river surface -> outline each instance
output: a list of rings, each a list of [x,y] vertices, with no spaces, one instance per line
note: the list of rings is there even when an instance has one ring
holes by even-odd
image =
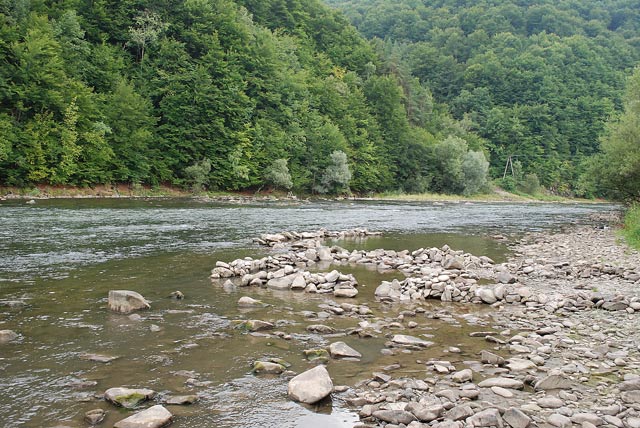
[[[103,426],[109,426],[130,414],[99,399],[104,390],[115,386],[147,387],[158,391],[160,396],[198,394],[200,401],[192,406],[167,406],[176,417],[174,427],[351,427],[359,418],[337,395],[315,406],[302,406],[287,399],[285,378],[252,375],[252,361],[276,356],[289,362],[296,373],[313,366],[302,355],[304,349],[327,346],[333,340],[343,340],[363,354],[361,362],[332,361],[327,365],[335,384],[352,386],[392,363],[401,365],[393,376],[412,375],[425,370],[423,360],[440,359],[457,362],[473,359],[486,343],[467,334],[485,324],[490,328],[489,310],[475,305],[442,305],[438,302],[421,304],[423,310],[438,317],[415,317],[419,327],[401,333],[427,337],[437,345],[424,351],[399,355],[382,355],[386,337],[362,338],[355,336],[331,338],[306,333],[310,312],[320,313],[328,297],[301,293],[225,287],[207,278],[217,260],[228,261],[241,257],[260,257],[268,251],[251,243],[260,234],[288,230],[311,231],[323,228],[338,230],[361,227],[384,232],[384,236],[336,243],[346,248],[414,249],[445,245],[502,261],[507,257],[507,247],[489,236],[497,234],[513,234],[589,221],[589,214],[615,209],[610,205],[543,204],[327,202],[271,203],[233,205],[174,199],[60,199],[38,201],[31,206],[22,201],[0,201],[0,329],[12,329],[21,335],[17,341],[0,346],[0,427],[85,427],[82,417],[86,411],[101,407],[109,412]],[[360,284],[360,295],[348,303],[368,304],[378,318],[397,320],[399,312],[416,307],[378,304],[372,294],[379,282],[401,276],[358,267],[338,266],[340,272],[353,273]],[[153,303],[138,321],[106,310],[106,297],[110,289],[137,290]],[[248,334],[231,328],[231,320],[260,319],[275,322],[278,329],[294,337],[290,340]],[[358,326],[359,318],[333,317],[319,321],[343,332]],[[270,304],[268,308],[240,311],[235,302],[246,294]],[[119,357],[110,363],[100,363],[81,359],[83,352]],[[179,302],[167,297],[172,291],[181,290],[187,297]],[[7,307],[9,301],[21,301],[24,306]],[[460,347],[461,353],[450,354],[450,346]]]

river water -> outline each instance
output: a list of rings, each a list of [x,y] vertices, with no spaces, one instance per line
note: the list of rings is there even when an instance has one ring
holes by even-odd
[[[0,329],[11,329],[20,334],[20,340],[0,346],[0,427],[85,427],[84,412],[100,407],[108,411],[105,427],[130,414],[99,399],[105,389],[116,386],[149,387],[164,395],[199,394],[200,402],[188,407],[170,406],[177,427],[351,427],[358,417],[337,396],[314,407],[302,406],[286,398],[286,379],[251,374],[252,361],[270,357],[284,358],[297,373],[313,366],[302,356],[302,350],[326,345],[332,340],[343,340],[364,354],[361,362],[330,362],[328,368],[336,384],[352,386],[391,363],[402,367],[394,376],[425,370],[417,360],[442,359],[462,361],[476,357],[484,342],[469,338],[467,333],[489,319],[486,308],[460,305],[444,307],[437,302],[421,305],[429,313],[438,312],[438,319],[422,319],[417,331],[404,333],[430,335],[436,346],[418,354],[383,356],[385,336],[363,339],[353,335],[334,339],[305,333],[307,311],[321,311],[327,297],[289,292],[277,293],[260,289],[226,289],[207,278],[217,260],[229,261],[244,256],[259,257],[268,251],[251,244],[254,236],[286,230],[313,231],[323,227],[332,230],[363,227],[384,232],[384,236],[337,244],[350,248],[412,249],[445,245],[504,261],[508,248],[489,236],[524,232],[589,221],[590,214],[614,209],[610,205],[546,204],[324,202],[262,203],[235,205],[176,199],[61,199],[40,200],[30,206],[22,201],[0,201]],[[341,272],[354,274],[360,283],[360,295],[349,303],[368,304],[377,316],[395,320],[401,308],[375,303],[372,292],[381,281],[395,277],[358,267],[339,266]],[[107,311],[105,299],[110,289],[137,290],[153,303],[139,321]],[[231,328],[230,321],[238,319],[262,319],[276,322],[279,329],[295,337],[291,340],[249,335]],[[244,294],[260,299],[272,306],[250,311],[239,311],[235,302]],[[323,322],[343,332],[358,325],[358,318],[334,317]],[[110,363],[98,363],[80,358],[86,352],[119,357]],[[172,291],[181,290],[187,297],[180,302],[167,297]],[[453,356],[447,349],[455,345],[463,351]],[[7,307],[9,301],[21,301],[24,306]]]

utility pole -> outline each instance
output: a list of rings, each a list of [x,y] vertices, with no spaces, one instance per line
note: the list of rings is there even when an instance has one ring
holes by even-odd
[[[503,175],[503,179],[506,178],[506,175],[509,168],[510,166],[512,176],[515,176],[514,171],[512,159],[513,155],[509,155],[506,162],[504,171]]]

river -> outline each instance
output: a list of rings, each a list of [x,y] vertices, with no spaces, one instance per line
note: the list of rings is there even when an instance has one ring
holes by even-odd
[[[309,231],[325,228],[335,230],[363,227],[384,232],[384,236],[337,244],[350,248],[412,249],[444,245],[503,261],[509,249],[490,235],[513,234],[588,221],[589,214],[612,210],[611,205],[565,204],[335,202],[252,203],[235,205],[177,199],[50,199],[30,205],[18,200],[0,202],[0,329],[12,329],[21,335],[19,340],[0,346],[0,427],[85,427],[84,412],[98,407],[108,411],[106,427],[128,414],[97,398],[108,388],[117,386],[148,387],[159,392],[159,399],[170,394],[199,394],[200,402],[188,407],[168,406],[176,416],[174,427],[349,427],[358,419],[338,396],[315,407],[300,406],[286,398],[286,380],[276,377],[255,376],[251,372],[251,362],[264,357],[280,357],[290,362],[297,373],[311,366],[301,354],[304,349],[327,345],[326,337],[305,334],[305,311],[321,311],[325,297],[290,292],[276,293],[260,289],[226,289],[210,281],[208,275],[217,260],[229,261],[238,257],[263,255],[267,251],[252,244],[252,237],[285,230]],[[451,358],[447,348],[455,345],[464,351],[455,358],[471,358],[481,344],[469,340],[467,319],[482,319],[484,309],[459,305],[445,308],[436,301],[426,308],[444,314],[428,328],[439,345],[419,358]],[[340,338],[363,353],[361,362],[329,362],[329,367],[335,384],[352,386],[385,365],[400,363],[408,373],[419,369],[412,354],[402,358],[381,355],[385,337],[362,339],[352,336]],[[152,301],[152,308],[138,321],[107,311],[106,298],[110,289],[136,290]],[[340,271],[354,274],[362,287],[356,303],[368,303],[373,311],[393,319],[401,309],[375,303],[372,292],[381,280],[394,277],[365,269],[342,266]],[[248,335],[229,328],[230,320],[246,318],[273,320],[280,329],[294,336],[293,341]],[[235,303],[242,294],[259,298],[272,306],[247,313],[239,311]],[[80,358],[86,352],[120,357],[106,365]],[[350,317],[334,317],[326,323],[338,329],[347,329],[358,323]],[[180,302],[167,297],[172,291],[181,290],[187,297]],[[23,302],[23,306],[7,307],[9,301]]]

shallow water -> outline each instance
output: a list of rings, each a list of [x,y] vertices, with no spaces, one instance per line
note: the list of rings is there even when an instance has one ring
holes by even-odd
[[[87,426],[81,419],[85,411],[100,407],[109,411],[106,427],[129,414],[95,398],[113,386],[149,387],[163,395],[200,394],[200,402],[190,407],[168,406],[176,416],[175,427],[219,426],[224,427],[350,427],[357,418],[338,397],[314,407],[304,407],[286,398],[286,380],[250,374],[252,361],[267,357],[284,358],[296,373],[313,366],[304,359],[301,351],[342,339],[364,355],[360,362],[332,361],[327,365],[335,384],[354,385],[389,364],[402,364],[393,374],[429,377],[424,365],[416,360],[445,359],[458,363],[475,358],[485,342],[467,335],[489,321],[487,309],[478,306],[423,304],[428,314],[441,313],[440,319],[416,315],[417,329],[387,331],[373,338],[362,339],[355,336],[327,338],[305,333],[305,326],[319,322],[306,319],[302,311],[320,311],[327,297],[290,292],[280,293],[246,287],[230,292],[207,278],[217,259],[226,261],[245,256],[259,257],[267,251],[251,244],[251,238],[268,231],[364,228],[386,232],[382,237],[337,243],[347,248],[411,249],[447,245],[503,261],[507,248],[486,236],[491,234],[517,232],[585,221],[590,213],[612,209],[603,205],[427,204],[361,202],[242,205],[224,205],[180,200],[49,200],[26,206],[23,201],[0,202],[0,301],[24,300],[26,308],[0,307],[0,329],[13,329],[21,335],[20,341],[0,346],[0,426]],[[393,320],[408,307],[376,304],[372,291],[387,276],[359,267],[338,266],[340,272],[354,273],[360,284],[360,295],[348,303],[368,303],[376,316]],[[139,322],[106,310],[106,295],[111,288],[136,290],[152,301],[152,310],[143,313]],[[389,334],[433,335],[434,347],[424,351],[386,356],[380,353]],[[278,329],[294,336],[293,340],[248,335],[229,327],[234,319],[264,319],[278,323]],[[235,302],[244,294],[270,303],[268,308],[239,312]],[[322,322],[344,332],[357,326],[359,319],[335,316]],[[120,357],[107,365],[80,359],[84,351]],[[187,298],[180,302],[167,297],[173,290],[181,290]],[[448,346],[460,347],[462,354],[447,354]],[[187,370],[196,383],[186,384],[188,377],[176,372]],[[151,325],[159,326],[160,332],[151,332]]]

